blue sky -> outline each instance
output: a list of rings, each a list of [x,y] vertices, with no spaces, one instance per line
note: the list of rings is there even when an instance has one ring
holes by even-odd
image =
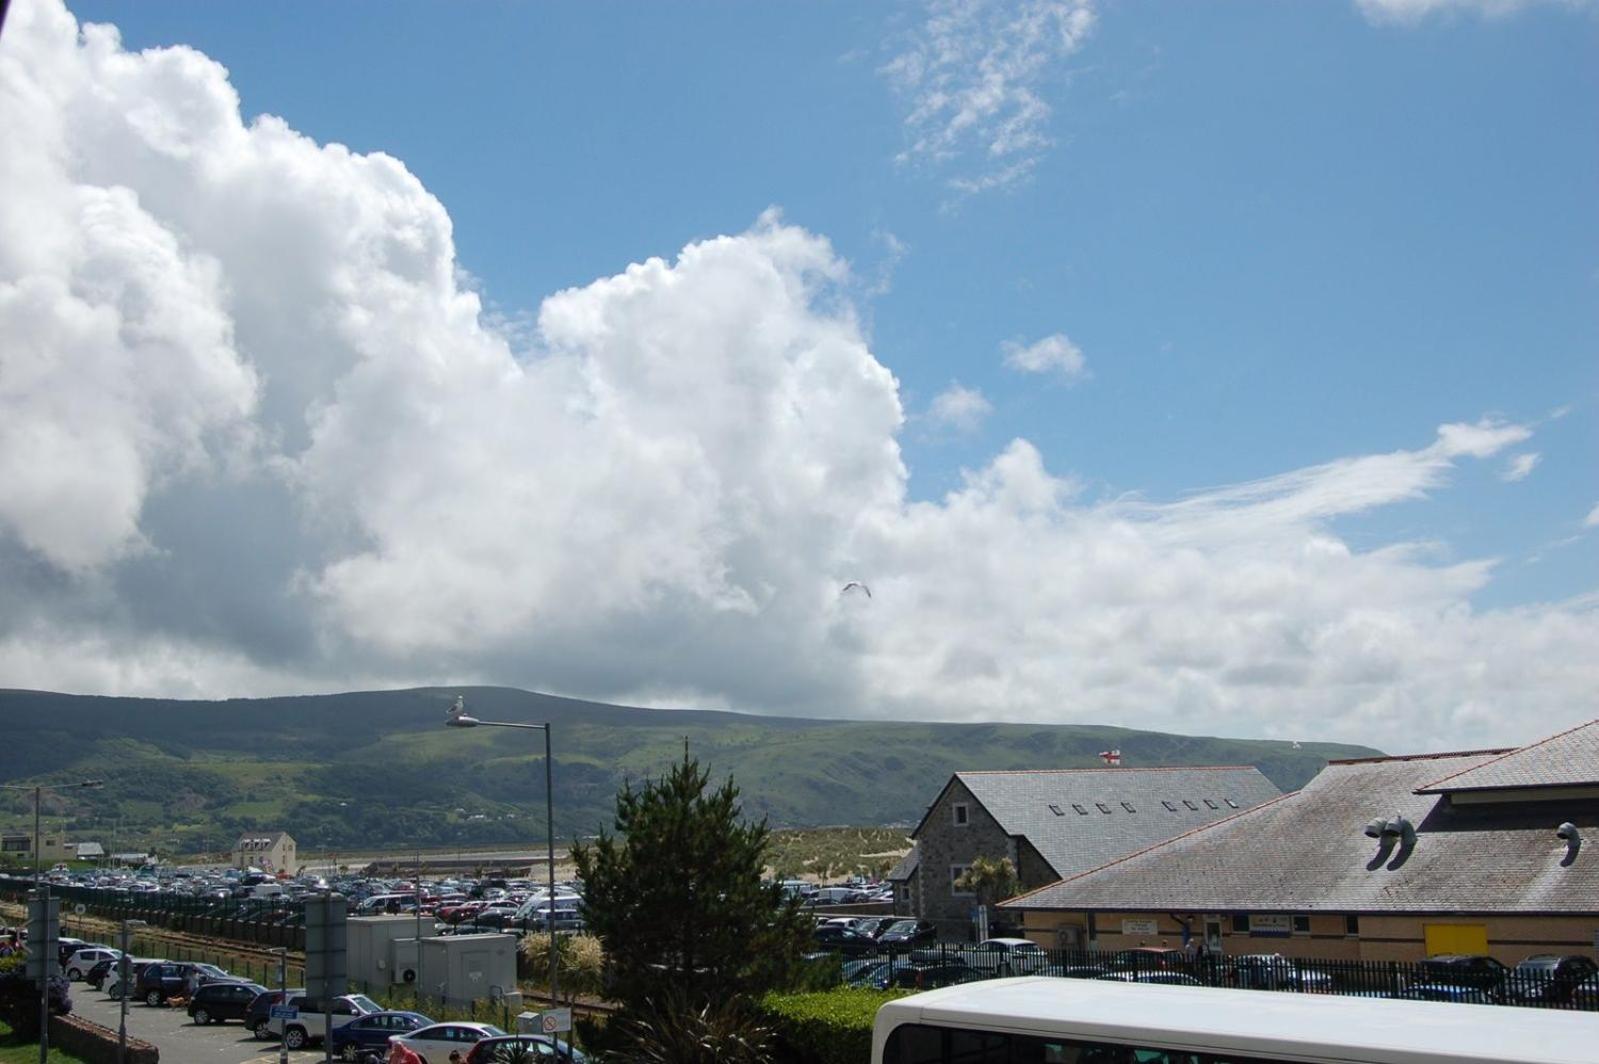
[[[1165,497],[1351,454],[1421,446],[1438,423],[1492,415],[1527,423],[1569,407],[1529,445],[1542,459],[1527,480],[1505,484],[1494,467],[1468,469],[1429,501],[1346,521],[1348,534],[1446,539],[1455,555],[1506,560],[1483,602],[1565,597],[1599,580],[1599,537],[1557,548],[1599,499],[1599,196],[1599,42],[1592,13],[1539,4],[1496,18],[1467,13],[1376,25],[1351,3],[1105,4],[1086,43],[1040,80],[1052,142],[1032,180],[998,191],[962,196],[947,185],[965,163],[895,162],[906,141],[902,107],[881,72],[914,28],[919,10],[906,5],[160,4],[77,3],[80,18],[115,22],[130,49],[187,42],[227,66],[246,115],[276,113],[311,137],[398,156],[451,211],[461,261],[503,313],[530,314],[544,296],[704,237],[740,231],[767,207],[832,240],[869,288],[888,273],[887,292],[863,297],[875,354],[897,375],[913,416],[953,380],[982,390],[995,410],[972,434],[912,423],[903,438],[915,496],[939,497],[1013,436],[1035,441],[1054,472],[1079,476],[1091,492]],[[1067,385],[1005,371],[999,345],[1059,332],[1083,349],[1091,375]]]
[[[0,212],[0,325],[16,340],[0,358],[0,473],[27,487],[0,501],[0,571],[25,604],[0,624],[0,669],[14,684],[121,693],[253,694],[460,679],[642,703],[944,719],[1093,719],[1235,734],[1488,742],[1591,714],[1599,595],[1599,6],[1587,0],[1343,0],[1193,3],[1116,0],[944,0],[875,4],[17,2],[0,41],[0,122],[16,130]],[[873,584],[872,614],[836,598],[848,578]],[[115,24],[120,43],[74,22]]]

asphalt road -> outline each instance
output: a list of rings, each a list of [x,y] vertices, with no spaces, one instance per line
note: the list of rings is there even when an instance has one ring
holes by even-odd
[[[205,1027],[194,1026],[183,1008],[167,1007],[151,1008],[135,1001],[128,1004],[127,1023],[129,1036],[141,1038],[158,1046],[163,1064],[277,1064],[279,1047],[276,1042],[256,1041],[237,1020]],[[74,1013],[115,1031],[119,1022],[119,1004],[82,983],[73,983],[71,993]],[[290,1055],[291,1064],[317,1064],[325,1055],[320,1045]]]

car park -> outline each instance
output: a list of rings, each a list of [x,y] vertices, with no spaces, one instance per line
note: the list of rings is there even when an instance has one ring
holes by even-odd
[[[903,989],[926,990],[989,978],[989,974],[976,969],[955,958],[946,960],[929,964],[912,963],[901,966],[897,964],[878,987],[886,989],[890,987]]]
[[[369,1053],[382,1053],[386,1051],[390,1039],[435,1024],[432,1019],[420,1013],[407,1011],[383,1011],[359,1017],[333,1031],[331,1051],[345,1061],[352,1062]]]
[[[1418,967],[1426,982],[1445,985],[1469,987],[1487,992],[1496,997],[1502,992],[1510,969],[1491,955],[1439,954],[1420,962]]]
[[[126,969],[127,987],[122,984],[123,971],[120,965],[110,970],[104,990],[114,1000],[120,1000],[125,991],[132,994],[142,973],[148,966],[169,963],[162,959],[134,958],[130,961]]]
[[[813,940],[819,950],[855,957],[877,952],[878,947],[877,940],[848,928],[836,925],[827,924],[816,927],[812,933]]]
[[[889,926],[876,940],[883,946],[905,947],[930,944],[937,941],[937,928],[931,921],[908,919],[902,919]]]
[[[390,1044],[403,1046],[421,1058],[421,1064],[447,1064],[450,1053],[459,1052],[464,1058],[477,1043],[485,1039],[507,1037],[507,1032],[489,1024],[454,1022],[436,1024],[394,1037]]]
[[[1016,938],[992,938],[979,943],[974,949],[962,952],[967,964],[985,971],[1005,976],[1031,974],[1046,966],[1048,962],[1047,954],[1036,944],[1029,940]]]
[[[267,992],[260,984],[243,981],[217,981],[200,987],[190,999],[186,1011],[195,1024],[201,1026],[233,1020],[245,1020],[256,997]]]

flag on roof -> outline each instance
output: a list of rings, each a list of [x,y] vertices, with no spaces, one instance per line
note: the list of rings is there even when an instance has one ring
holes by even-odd
[[[1108,766],[1119,766],[1121,759],[1121,753],[1119,749],[1111,749],[1113,750],[1102,751],[1098,755],[1104,762]]]

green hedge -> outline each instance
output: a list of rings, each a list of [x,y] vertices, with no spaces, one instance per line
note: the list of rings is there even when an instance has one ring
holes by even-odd
[[[908,991],[882,991],[867,989],[841,988],[823,992],[772,993],[762,1000],[762,1009],[777,1032],[781,1050],[780,1057],[801,1064],[869,1064],[873,1025],[877,1009],[887,1001],[907,995]]]

